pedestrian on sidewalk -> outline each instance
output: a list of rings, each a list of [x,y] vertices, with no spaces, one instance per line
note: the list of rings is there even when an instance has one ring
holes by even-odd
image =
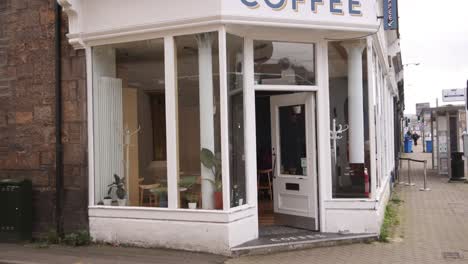
[[[414,145],[417,146],[417,142],[420,137],[415,131],[412,136],[413,142],[414,140]]]

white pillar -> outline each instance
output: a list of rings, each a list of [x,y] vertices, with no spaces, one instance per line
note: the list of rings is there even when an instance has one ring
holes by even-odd
[[[212,41],[210,33],[205,33],[197,35],[198,47],[199,75],[199,87],[200,121],[200,147],[211,150],[215,155],[214,136],[214,116],[213,83],[212,47]],[[211,169],[207,168],[201,163],[201,175],[202,179],[201,183],[202,193],[202,205],[203,209],[214,209],[214,193],[215,187],[213,184],[215,177]]]
[[[363,82],[363,71],[362,54],[365,47],[365,41],[361,40],[357,40],[355,41],[345,42],[341,44],[346,50],[348,55],[348,105],[349,127],[349,162],[352,164],[362,164],[365,162],[364,145],[364,113]]]

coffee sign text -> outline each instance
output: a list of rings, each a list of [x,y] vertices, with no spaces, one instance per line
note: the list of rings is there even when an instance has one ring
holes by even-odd
[[[240,0],[244,5],[252,9],[258,8],[263,5],[264,5],[275,11],[280,11],[286,8],[290,8],[297,12],[302,8],[309,8],[313,13],[317,13],[324,9],[325,2],[329,2],[329,12],[336,15],[344,15],[345,11],[343,6],[344,2],[348,2],[348,8],[347,13],[354,16],[361,16],[362,14],[360,9],[361,5],[361,0]]]

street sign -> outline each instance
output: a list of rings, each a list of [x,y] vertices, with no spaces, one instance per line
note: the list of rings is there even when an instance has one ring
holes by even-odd
[[[394,30],[398,29],[398,15],[397,0],[384,0],[383,8],[384,10],[384,30]]]
[[[416,115],[420,116],[419,115],[421,114],[422,110],[426,108],[430,108],[430,103],[417,103],[416,106]]]
[[[446,89],[442,91],[443,93],[443,98],[442,96],[443,102],[464,102],[465,100],[465,89]]]

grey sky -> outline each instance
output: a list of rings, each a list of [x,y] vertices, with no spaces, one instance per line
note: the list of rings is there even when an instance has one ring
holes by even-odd
[[[432,0],[399,0],[399,11],[402,55],[404,64],[411,63],[422,63],[418,66],[410,65],[405,67],[405,97],[406,108],[405,113],[415,113],[415,103],[430,102],[433,108],[437,97],[441,103],[442,89],[464,88],[468,79],[468,0],[452,0],[448,1]]]

